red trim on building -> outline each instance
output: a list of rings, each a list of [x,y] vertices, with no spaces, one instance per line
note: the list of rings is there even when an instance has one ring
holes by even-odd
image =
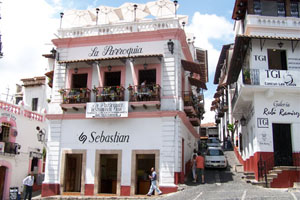
[[[129,186],[121,186],[120,196],[130,196],[130,191],[131,187]]]
[[[42,191],[41,196],[44,197],[58,195],[60,194],[60,184],[42,184]]]
[[[180,177],[180,173],[182,172],[174,172],[174,184],[178,185],[179,183]]]
[[[87,195],[90,196],[94,195],[94,184],[85,184],[85,194],[83,195]]]
[[[160,186],[159,189],[165,194],[176,192],[177,192],[178,188],[177,186],[175,187],[168,187]]]
[[[277,178],[273,179],[273,180],[270,184],[271,188],[284,188],[293,187],[294,182],[299,182],[300,178],[300,171],[294,170],[283,170],[282,172],[278,174]]]

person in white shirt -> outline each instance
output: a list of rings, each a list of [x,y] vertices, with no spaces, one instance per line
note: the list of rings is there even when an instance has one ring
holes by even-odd
[[[159,195],[162,195],[163,194],[159,189],[157,185],[156,186],[157,175],[153,166],[151,169],[152,174],[148,176],[150,177],[149,178],[151,179],[151,184],[148,194],[147,192],[147,196],[151,196],[151,195],[155,189],[157,191]]]
[[[26,188],[24,199],[25,200],[26,200],[26,199],[28,195],[28,199],[31,200],[32,196],[32,187],[34,183],[34,178],[33,173],[29,173],[31,174],[29,175],[24,179],[23,180],[23,184]]]

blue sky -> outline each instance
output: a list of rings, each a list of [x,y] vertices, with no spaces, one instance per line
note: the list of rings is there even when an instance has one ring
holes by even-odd
[[[88,9],[93,10],[100,5],[118,7],[126,2],[145,3],[151,1],[141,0],[133,0],[131,1],[125,0],[51,0],[2,0],[1,11],[2,20],[0,20],[0,30],[2,35],[4,56],[0,61],[0,99],[2,99],[7,87],[14,91],[14,86],[21,78],[25,78],[43,75],[45,73],[46,61],[41,55],[49,52],[52,48],[51,39],[55,38],[54,34],[59,26],[59,13],[71,9]],[[213,113],[209,112],[210,103],[216,87],[212,84],[214,77],[214,72],[218,59],[222,45],[232,43],[234,38],[233,27],[234,22],[231,18],[233,8],[235,0],[178,0],[179,6],[177,13],[181,15],[189,15],[189,23],[186,27],[186,31],[194,34],[196,38],[195,46],[208,50],[209,66],[209,76],[208,91],[205,92],[206,102],[205,101],[207,115],[205,121],[212,121]]]

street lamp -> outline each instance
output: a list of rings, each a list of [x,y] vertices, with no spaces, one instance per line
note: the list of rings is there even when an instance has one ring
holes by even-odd
[[[46,142],[45,141],[46,131],[45,129],[41,129],[38,125],[36,128],[37,132],[38,130],[37,137],[38,141],[42,143]]]
[[[244,116],[242,116],[242,119],[241,117],[240,122],[242,126],[246,126],[246,120]]]
[[[175,18],[177,18],[177,7],[178,1],[176,0],[173,1],[175,8]]]

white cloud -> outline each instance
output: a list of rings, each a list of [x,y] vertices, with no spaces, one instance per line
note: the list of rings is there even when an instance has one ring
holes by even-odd
[[[214,74],[220,53],[214,45],[212,41],[217,41],[223,43],[221,44],[226,44],[232,42],[234,34],[233,31],[233,24],[224,18],[216,15],[203,14],[196,12],[192,18],[192,22],[187,28],[187,32],[190,32],[194,34],[196,38],[195,41],[195,46],[208,50],[208,57],[209,71],[210,75]]]
[[[220,51],[218,48],[221,48],[223,44],[226,44],[233,42],[234,35],[233,28],[233,24],[229,21],[222,17],[215,15],[203,14],[196,12],[193,17],[190,25],[186,29],[187,32],[193,33],[196,38],[195,41],[195,46],[208,50],[208,58],[209,76],[209,80],[212,81],[214,76],[216,67],[220,55]],[[208,92],[205,93],[205,111],[204,118],[202,123],[214,122],[215,120],[214,116],[216,112],[210,111],[211,103],[214,100],[212,96],[215,91],[214,88],[208,88]],[[217,48],[215,44],[222,44]]]
[[[50,53],[51,47],[51,39],[55,37],[53,34],[59,25],[59,19],[54,19],[53,15],[57,12],[55,8],[51,6],[44,0],[25,0],[27,1],[12,0],[8,1],[4,1],[1,8],[2,12],[1,27],[4,57],[0,61],[0,72],[1,76],[0,81],[0,94],[6,91],[5,88],[10,87],[12,92],[14,92],[14,86],[21,79],[36,76],[44,75],[47,61],[41,54]]]

